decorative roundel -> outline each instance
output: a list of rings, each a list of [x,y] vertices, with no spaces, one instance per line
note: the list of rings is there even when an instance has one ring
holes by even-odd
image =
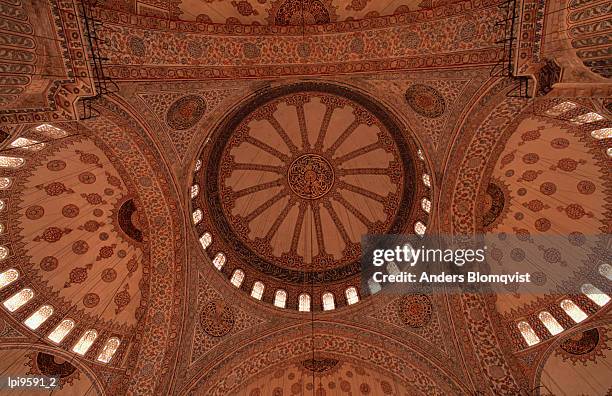
[[[446,108],[445,100],[441,94],[434,88],[430,86],[422,84],[414,84],[407,89],[405,93],[405,98],[408,104],[414,111],[422,116],[429,118],[436,118],[442,116]]]
[[[181,130],[188,129],[196,125],[198,121],[202,118],[206,110],[206,102],[202,97],[195,95],[188,95],[182,97],[174,102],[170,107],[166,115],[166,121],[167,125],[176,130]]]
[[[423,327],[429,323],[432,313],[432,304],[430,299],[427,295],[421,294],[412,294],[402,297],[399,303],[398,310],[399,316],[403,323],[410,327],[415,328]]]
[[[570,354],[575,355],[583,355],[588,353],[592,351],[596,348],[598,344],[600,339],[598,329],[594,328],[595,329],[590,329],[580,333],[578,333],[562,342],[559,346],[562,350]]]
[[[359,297],[369,294],[369,290],[360,290],[360,241],[363,234],[413,233],[416,223],[424,228],[431,208],[429,179],[416,145],[399,124],[383,107],[364,95],[340,86],[323,83],[299,83],[262,92],[229,114],[203,147],[197,166],[196,179],[190,191],[193,199],[193,219],[202,245],[215,265],[238,287],[243,288],[255,298],[272,303],[279,308],[298,308],[298,296],[304,293],[302,310],[332,309],[358,301]],[[325,294],[332,299],[324,304],[321,297]]]
[[[225,304],[222,300],[217,300],[209,302],[200,313],[200,323],[204,331],[211,336],[216,337],[220,337],[229,333],[234,325],[235,319],[231,308]]]

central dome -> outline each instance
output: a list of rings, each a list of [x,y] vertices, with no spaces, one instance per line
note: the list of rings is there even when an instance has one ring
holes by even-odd
[[[218,251],[223,252],[227,259],[223,270],[229,277],[237,267],[246,273],[246,283],[259,281],[284,289],[341,288],[350,285],[359,288],[360,239],[364,234],[403,233],[414,221],[415,193],[422,187],[415,182],[417,171],[415,162],[416,148],[397,123],[383,108],[363,95],[339,86],[321,83],[301,83],[273,89],[259,95],[228,116],[225,123],[215,131],[200,157],[203,164],[199,184],[205,187],[196,202],[206,215],[198,227],[213,235],[212,257]]]

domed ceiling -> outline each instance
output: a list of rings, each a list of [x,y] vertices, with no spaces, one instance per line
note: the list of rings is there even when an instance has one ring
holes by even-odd
[[[417,218],[425,221],[426,213],[414,206],[418,198],[429,195],[426,188],[417,178],[424,166],[416,157],[416,146],[394,119],[379,106],[362,95],[333,85],[303,83],[275,89],[252,100],[229,117],[205,146],[200,157],[205,166],[195,176],[196,182],[205,187],[194,201],[194,206],[203,210],[204,218],[197,226],[199,235],[209,231],[212,235],[212,246],[207,249],[213,259],[219,251],[226,255],[227,261],[222,270],[229,277],[237,267],[246,272],[245,288],[249,290],[254,281],[262,281],[271,293],[264,292],[264,301],[276,288],[290,292],[290,306],[295,305],[300,291],[326,290],[340,297],[347,286],[359,287],[360,238],[365,234],[399,233],[412,228]]]

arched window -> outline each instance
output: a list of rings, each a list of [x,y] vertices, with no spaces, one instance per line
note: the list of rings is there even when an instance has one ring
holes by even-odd
[[[309,312],[310,310],[310,296],[304,293],[299,295],[298,301],[299,305],[298,308],[300,312]]]
[[[417,152],[418,158],[423,161],[425,160],[423,153],[421,149],[418,149]]]
[[[88,329],[82,336],[72,349],[72,351],[78,354],[83,355],[87,352],[94,342],[98,335],[96,331],[92,329]]]
[[[345,290],[345,292],[346,300],[348,305],[356,304],[359,300],[359,298],[356,287],[350,287]]]
[[[10,187],[12,182],[10,178],[6,177],[0,177],[0,189],[6,189]]]
[[[0,274],[0,289],[1,289],[18,279],[19,275],[19,273],[16,269],[10,268],[1,273]]]
[[[52,315],[54,310],[52,306],[48,305],[43,305],[36,311],[27,318],[24,322],[26,326],[33,330],[35,330],[43,323]]]
[[[333,294],[331,292],[327,292],[323,294],[322,298],[323,306],[323,310],[326,311],[335,309],[335,305],[334,298]]]
[[[199,193],[199,185],[197,184],[195,184],[191,186],[190,193],[191,199],[195,198]]]
[[[612,138],[612,128],[604,128],[600,129],[594,130],[590,133],[592,137],[599,140],[604,139]]]
[[[0,234],[4,233],[5,229],[5,227],[3,223],[0,223]]]
[[[538,344],[540,341],[540,339],[529,324],[530,323],[524,322],[526,321],[522,321],[518,323],[518,328],[520,331],[524,339],[528,346],[532,346]]]
[[[261,300],[264,290],[265,287],[263,283],[259,281],[256,281],[253,286],[251,293],[252,297],[258,300]]]
[[[6,205],[5,201],[0,199],[0,211],[3,211],[5,209]]]
[[[206,249],[212,242],[212,237],[210,233],[209,232],[205,232],[199,239],[199,241],[203,249]]]
[[[605,277],[609,280],[612,280],[612,266],[608,264],[601,264],[598,269],[600,274]]]
[[[568,101],[566,101],[555,106],[545,112],[547,115],[552,116],[558,116],[570,110],[574,109],[577,105],[578,104]]]
[[[430,200],[426,198],[422,198],[421,203],[422,208],[426,213],[430,213],[431,207],[431,202]]]
[[[382,288],[381,285],[372,278],[370,278],[367,283],[371,294],[375,294],[379,292],[381,289]]]
[[[34,297],[34,294],[32,290],[28,288],[25,288],[15,294],[6,300],[4,301],[3,305],[11,312],[15,311],[24,305]]]
[[[604,117],[597,113],[593,112],[588,112],[590,113],[583,114],[573,118],[570,121],[576,124],[580,125],[588,123],[591,123],[602,120]]]
[[[418,236],[423,237],[426,231],[426,227],[422,222],[418,221],[417,221],[414,226],[414,230]]]
[[[572,300],[566,299],[561,302],[560,305],[563,310],[577,323],[581,322],[588,317],[586,313],[579,308]]]
[[[194,171],[195,172],[199,171],[200,170],[202,165],[202,161],[199,159],[198,159],[195,164]]]
[[[0,156],[0,167],[11,168],[17,168],[21,166],[26,162],[23,158],[17,157]]]
[[[236,269],[233,273],[231,278],[230,281],[234,286],[239,287],[240,287],[244,279],[244,272],[240,269]]]
[[[286,304],[287,297],[287,293],[283,290],[277,290],[275,294],[274,305],[277,307],[281,308],[285,308]]]
[[[97,360],[103,363],[109,363],[115,353],[120,345],[120,341],[117,337],[113,337],[108,339],[103,348],[102,352],[98,356]]]
[[[560,333],[565,329],[561,326],[558,322],[549,312],[543,311],[537,316],[550,333],[553,336]]]
[[[30,150],[35,151],[41,150],[45,145],[44,143],[40,143],[39,141],[21,137],[20,137],[16,139],[10,144],[11,147],[18,148],[22,148]]]
[[[596,287],[591,284],[582,284],[581,289],[582,293],[585,294],[588,298],[601,307],[605,305],[610,301],[610,297]]]
[[[612,157],[612,147],[609,147],[606,152],[608,153],[606,154],[610,157]]]
[[[48,136],[52,138],[59,138],[67,136],[67,132],[62,129],[53,126],[49,124],[42,124],[35,128],[37,131],[45,133]]]
[[[194,225],[196,225],[201,221],[203,217],[203,213],[201,209],[197,208],[192,214],[192,220]]]
[[[213,261],[213,265],[219,270],[221,270],[226,261],[226,256],[222,253],[220,252],[214,257]]]
[[[393,275],[395,275],[400,273],[400,270],[395,262],[388,262],[386,268],[387,266],[387,270],[388,274]]]
[[[5,246],[0,246],[0,260],[4,260],[7,256],[8,257],[9,252],[8,248],[4,247]]]
[[[431,183],[430,176],[427,174],[423,174],[422,179],[425,186],[429,188],[431,187]]]
[[[75,326],[75,322],[70,319],[64,319],[48,336],[47,338],[52,341],[59,344],[65,337]]]

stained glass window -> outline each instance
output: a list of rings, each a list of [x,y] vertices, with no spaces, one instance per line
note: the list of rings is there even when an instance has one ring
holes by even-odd
[[[427,174],[423,174],[422,178],[423,180],[424,185],[429,188],[431,187],[431,183],[430,176]]]
[[[199,193],[199,185],[197,184],[195,184],[191,186],[190,193],[191,199],[195,198]]]
[[[98,335],[96,331],[92,329],[86,331],[72,349],[72,351],[78,354],[83,355],[87,352],[94,342]]]
[[[251,293],[252,297],[258,300],[261,300],[264,290],[265,287],[263,283],[259,281],[256,281],[253,286]]]
[[[602,307],[610,301],[610,297],[606,294],[593,285],[588,283],[581,286],[581,291],[591,300],[598,305]]]
[[[37,131],[45,133],[48,136],[52,138],[60,138],[66,136],[67,136],[67,132],[62,129],[53,126],[49,124],[42,124],[34,129],[38,130]]]
[[[97,360],[103,363],[109,363],[115,353],[120,345],[120,341],[117,337],[112,337],[107,340],[103,348],[102,352],[98,356]]]
[[[532,346],[538,344],[540,341],[540,339],[529,324],[530,323],[524,322],[526,321],[522,321],[518,323],[518,328],[520,331],[524,339],[528,346]]]
[[[242,270],[238,269],[236,269],[233,273],[232,277],[231,277],[230,281],[234,286],[239,287],[240,287],[244,279],[244,273]]]
[[[561,333],[564,329],[558,322],[549,312],[543,310],[538,316],[541,321],[548,330],[552,336]]]
[[[298,302],[299,307],[298,308],[300,312],[309,312],[310,310],[310,296],[304,293],[299,295]]]
[[[422,222],[418,221],[417,221],[414,226],[414,229],[417,235],[422,236],[420,237],[424,236],[424,235],[426,231],[426,227]]]
[[[201,221],[203,217],[203,213],[201,209],[197,208],[192,214],[192,216],[193,224],[196,225]]]
[[[562,114],[577,107],[577,104],[572,102],[567,101],[557,105],[546,111],[546,114],[550,116],[557,116]]]
[[[425,159],[423,153],[421,149],[418,149],[417,152],[417,154],[420,160],[424,161]]]
[[[593,130],[590,135],[594,138],[599,140],[612,138],[612,128],[603,128],[595,130]],[[608,149],[608,155],[610,155],[610,149]]]
[[[48,335],[48,339],[56,343],[60,343],[65,337],[75,326],[75,322],[70,319],[65,319]]]
[[[561,302],[560,305],[563,310],[577,323],[581,322],[588,317],[586,313],[579,308],[572,300],[566,299]]]
[[[35,151],[41,150],[45,145],[44,143],[40,143],[39,141],[21,137],[16,139],[10,144],[11,147],[18,148],[22,148],[30,150]]]
[[[323,306],[323,310],[326,311],[335,309],[335,305],[333,293],[327,292],[323,294],[322,298]]]
[[[356,303],[359,301],[359,297],[357,291],[355,287],[350,287],[345,290],[345,292],[346,300],[348,305],[351,305]]]
[[[370,278],[367,283],[371,294],[375,294],[379,292],[380,291],[382,287],[381,287],[380,283],[376,282],[374,279]]]
[[[576,124],[580,125],[582,124],[595,122],[603,119],[604,117],[597,113],[593,112],[591,112],[572,118],[570,121]]]
[[[18,157],[0,156],[0,167],[11,168],[17,168],[21,166],[26,162],[23,158]]]
[[[6,177],[0,177],[0,189],[5,189],[9,188],[12,182],[10,178]]]
[[[422,208],[426,213],[430,213],[431,207],[431,202],[430,200],[426,198],[422,198],[421,203]]]
[[[285,308],[286,304],[287,297],[287,293],[283,290],[277,290],[275,294],[274,305],[277,307],[281,308]]]
[[[213,260],[213,265],[219,270],[221,270],[226,261],[226,256],[222,253],[217,253],[217,254]]]
[[[6,300],[5,300],[3,304],[7,310],[11,312],[15,311],[24,305],[33,298],[34,294],[32,290],[28,288],[25,288],[15,294]]]
[[[54,310],[52,306],[48,305],[43,305],[36,311],[27,318],[24,322],[26,326],[33,330],[35,330],[43,323],[52,315]]]
[[[212,237],[210,233],[209,232],[205,232],[199,239],[199,241],[203,249],[206,249],[212,242]]]
[[[598,269],[600,274],[610,280],[612,280],[612,266],[608,264],[601,264]]]
[[[8,248],[4,247],[5,246],[0,246],[0,260],[4,260],[7,256],[8,257],[9,252]]]
[[[16,269],[10,268],[1,273],[0,274],[0,289],[1,289],[18,279],[19,275],[19,273]]]
[[[200,170],[202,165],[202,161],[199,159],[198,159],[195,164],[195,166],[194,171],[196,172]]]

